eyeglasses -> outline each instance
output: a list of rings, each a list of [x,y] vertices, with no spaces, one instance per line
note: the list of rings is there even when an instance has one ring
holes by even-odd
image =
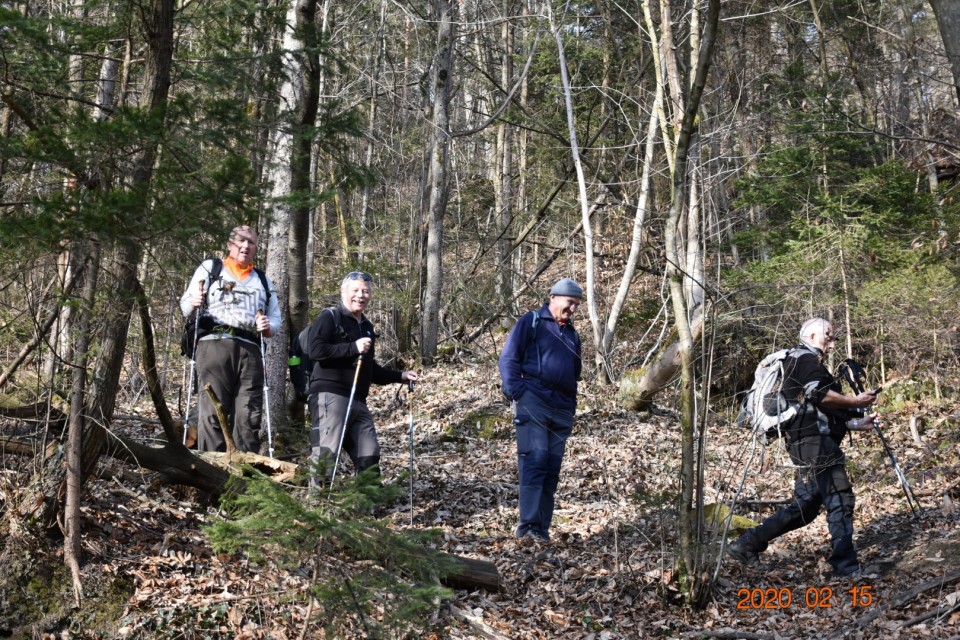
[[[372,276],[364,272],[358,271],[354,271],[349,273],[348,273],[345,279],[352,280],[356,280],[360,279],[367,282],[372,282]]]

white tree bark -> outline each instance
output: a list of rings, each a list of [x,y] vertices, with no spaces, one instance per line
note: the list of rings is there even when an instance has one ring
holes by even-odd
[[[304,308],[306,288],[304,262],[301,258],[305,252],[308,208],[292,206],[286,198],[295,193],[309,189],[310,143],[302,135],[304,125],[311,126],[316,114],[318,64],[306,57],[305,51],[312,46],[311,37],[317,0],[291,0],[287,10],[282,45],[286,60],[284,78],[280,91],[280,103],[266,167],[272,210],[266,221],[268,244],[266,271],[272,281],[282,315],[281,324],[265,342],[265,375],[264,422],[261,429],[264,442],[268,447],[286,425],[286,397],[287,365],[291,330],[290,321],[290,256],[294,255],[298,289],[298,317],[302,320],[306,313]]]
[[[566,110],[570,150],[577,177],[578,191],[578,198],[580,205],[583,230],[586,280],[585,293],[589,318],[592,326],[597,362],[597,366],[606,366],[607,358],[602,348],[601,324],[596,301],[593,232],[590,217],[590,206],[587,192],[585,176],[577,139],[571,88],[566,62],[561,26],[556,20],[552,8],[548,8],[548,16],[551,29],[557,44],[563,96]]]

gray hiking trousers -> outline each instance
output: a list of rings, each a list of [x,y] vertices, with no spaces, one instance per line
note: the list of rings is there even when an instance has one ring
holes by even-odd
[[[321,480],[319,476],[324,474],[328,480],[332,475],[342,435],[343,450],[351,459],[357,475],[368,469],[372,469],[379,475],[380,448],[373,420],[365,402],[354,399],[346,425],[346,433],[343,434],[344,420],[349,398],[344,396],[328,392],[313,393],[309,398],[308,403],[312,418],[311,441],[312,450],[311,461],[316,470],[311,473],[311,486],[320,486]]]

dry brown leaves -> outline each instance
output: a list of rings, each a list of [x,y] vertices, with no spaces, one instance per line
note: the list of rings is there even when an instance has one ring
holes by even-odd
[[[617,408],[610,388],[584,390],[575,430],[565,457],[551,543],[534,543],[512,537],[516,514],[516,467],[509,408],[498,392],[495,362],[445,365],[424,373],[413,397],[415,469],[412,513],[408,495],[384,515],[398,529],[441,529],[444,551],[496,562],[504,583],[500,594],[457,592],[449,607],[440,606],[425,638],[580,638],[594,640],[652,637],[736,637],[737,633],[772,638],[917,638],[949,636],[957,623],[958,582],[924,593],[898,607],[884,608],[913,586],[960,567],[960,528],[955,510],[944,512],[943,492],[955,478],[959,455],[955,420],[930,421],[921,445],[912,441],[904,416],[888,416],[887,434],[925,507],[923,519],[912,518],[880,445],[863,434],[845,445],[858,502],[855,521],[862,562],[881,576],[855,584],[829,577],[829,537],[823,517],[773,544],[765,556],[770,570],[759,571],[723,561],[711,596],[699,611],[676,604],[675,560],[679,450],[678,419],[673,415],[635,415]],[[126,575],[136,588],[117,627],[118,637],[279,638],[324,637],[309,621],[317,612],[286,597],[303,589],[308,577],[250,564],[242,557],[215,556],[197,527],[217,514],[196,506],[192,495],[159,487],[115,489],[116,483],[99,482],[84,513],[89,572]],[[705,501],[729,500],[742,482],[742,499],[770,500],[790,497],[792,473],[770,449],[754,452],[740,433],[716,415],[707,437]],[[385,480],[400,482],[410,464],[408,404],[395,404],[395,388],[375,390],[370,399],[381,439]],[[716,541],[707,540],[703,573],[709,577],[715,570]],[[163,635],[163,625],[192,625],[179,636]],[[883,612],[862,629],[856,623],[874,610]],[[772,512],[769,506],[744,514],[757,519]]]

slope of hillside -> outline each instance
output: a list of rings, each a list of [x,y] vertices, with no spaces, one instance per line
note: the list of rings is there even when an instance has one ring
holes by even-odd
[[[823,518],[771,546],[766,570],[748,569],[726,560],[716,566],[716,536],[705,539],[706,574],[716,573],[716,585],[703,611],[686,610],[677,603],[673,573],[679,461],[677,418],[668,408],[640,416],[617,408],[612,389],[585,387],[562,477],[552,542],[536,543],[511,537],[516,511],[516,466],[509,411],[498,390],[494,363],[444,364],[425,373],[413,397],[415,470],[412,506],[403,474],[410,466],[409,414],[405,390],[379,389],[371,396],[384,450],[385,481],[402,483],[404,497],[378,514],[399,529],[440,529],[443,550],[496,563],[503,581],[500,593],[458,591],[423,625],[437,638],[566,638],[605,639],[653,637],[796,638],[821,637],[889,638],[950,637],[960,617],[960,521],[955,510],[958,437],[954,418],[929,419],[921,446],[912,440],[901,415],[889,415],[888,435],[921,500],[923,514],[913,518],[878,441],[862,435],[847,448],[858,499],[856,518],[858,544],[864,564],[880,576],[856,584],[831,579],[825,560],[830,545]],[[325,638],[312,618],[316,611],[287,597],[301,589],[309,576],[251,563],[242,556],[215,555],[198,527],[220,516],[214,508],[198,505],[193,491],[154,486],[149,477],[112,464],[113,476],[93,481],[84,511],[85,576],[91,586],[91,597],[115,603],[96,616],[49,615],[33,628],[36,637],[225,638]],[[758,519],[775,507],[769,503],[790,496],[791,473],[774,447],[756,451],[721,415],[714,415],[707,436],[705,501],[729,500],[742,481],[743,514]],[[145,425],[132,422],[127,426],[142,433]]]

